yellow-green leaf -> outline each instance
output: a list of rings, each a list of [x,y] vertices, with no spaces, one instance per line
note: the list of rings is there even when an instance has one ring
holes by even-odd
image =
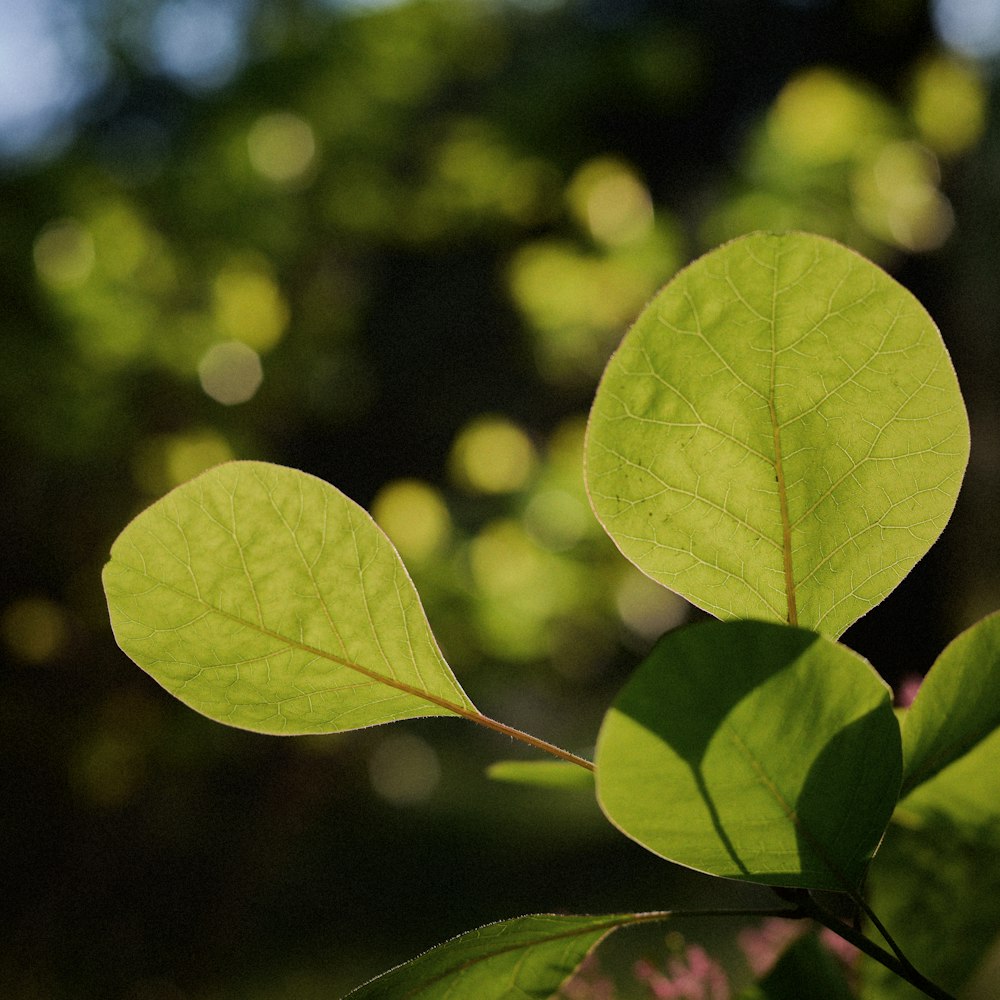
[[[590,417],[586,451],[587,484],[597,516],[623,553],[648,575],[718,617],[752,617],[798,624],[835,637],[889,594],[933,543],[950,517],[968,459],[968,423],[953,367],[938,331],[919,301],[878,267],[837,243],[810,234],[756,234],[723,245],[683,270],[654,298],[624,339],[605,371]]]
[[[392,544],[365,511],[329,484],[299,471],[259,462],[233,462],[217,467],[180,486],[136,517],[115,541],[103,576],[113,629],[122,649],[171,693],[196,710],[220,722],[254,731],[284,734],[336,732],[413,717],[476,712],[439,651],[410,578]]]

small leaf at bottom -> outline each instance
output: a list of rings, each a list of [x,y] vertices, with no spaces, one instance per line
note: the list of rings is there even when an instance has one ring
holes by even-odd
[[[576,969],[591,950],[611,931],[624,925],[654,919],[665,919],[667,914],[591,916],[531,915],[493,924],[463,934],[386,973],[349,994],[345,1000],[451,1000],[547,1000]]]

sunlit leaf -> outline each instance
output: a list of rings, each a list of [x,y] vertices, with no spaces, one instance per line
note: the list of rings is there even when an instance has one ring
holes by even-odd
[[[666,286],[640,316],[606,369],[590,416],[586,454],[588,487],[597,516],[624,554],[648,575],[716,616],[786,621],[836,636],[890,593],[937,538],[953,508],[969,454],[968,424],[953,368],[936,326],[915,298],[876,266],[834,242],[810,234],[757,234],[731,242],[696,261]]]
[[[594,783],[593,773],[574,764],[561,761],[523,761],[507,760],[496,762],[490,765],[487,771],[489,778],[499,781],[541,788],[575,791],[593,791]]]
[[[632,914],[607,916],[532,915],[488,925],[455,938],[392,970],[349,994],[349,1000],[473,1000],[547,1000],[574,971],[591,950],[611,931],[624,925],[667,918],[667,914]]]
[[[953,640],[938,658],[922,684],[903,721],[904,794],[931,778],[967,753],[1000,728],[1000,614],[994,614],[982,620]],[[996,771],[1000,758],[993,755],[991,767]]]
[[[171,693],[206,716],[240,728],[283,734],[335,732],[407,718],[475,711],[438,650],[410,577],[389,541],[364,510],[325,482],[295,470],[257,462],[235,462],[216,467],[172,491],[133,520],[115,542],[103,576],[113,628],[121,648]]]
[[[897,800],[901,772],[900,735],[887,688],[864,659],[833,641],[806,630],[759,622],[705,622],[674,631],[661,640],[620,693],[601,728],[596,754],[598,799],[608,818],[627,835],[661,857],[714,875],[787,886],[849,890],[858,887]]]

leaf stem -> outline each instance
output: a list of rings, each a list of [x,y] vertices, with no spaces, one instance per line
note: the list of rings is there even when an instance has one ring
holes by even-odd
[[[913,968],[906,956],[890,934],[884,925],[860,893],[851,892],[852,899],[869,920],[890,948],[904,965]]]
[[[782,527],[782,537],[783,565],[787,605],[787,623],[795,627],[798,623],[792,555],[791,528],[787,492],[783,468],[780,430],[772,391],[769,401],[769,405],[772,427],[774,454],[774,465],[779,497],[780,512]]]
[[[776,321],[777,280],[777,266],[772,271],[773,280],[772,292],[770,386],[768,394],[768,404],[772,433],[774,456],[773,461],[778,492],[782,533],[783,566],[787,607],[787,623],[792,626],[797,626],[798,622],[792,554],[791,524],[788,503],[787,487],[783,469],[781,427],[778,418],[775,400],[777,355],[778,351]]]
[[[561,760],[574,764],[592,772],[596,769],[591,761],[565,750],[546,741],[474,711],[463,711],[457,714],[471,721],[520,741],[545,752]]]
[[[861,933],[826,910],[805,890],[775,890],[781,899],[794,900],[798,904],[799,915],[813,919],[835,933],[934,1000],[956,1000],[953,996],[924,976],[912,965],[875,917],[868,905],[861,902],[863,910],[893,949],[894,954],[886,950]]]

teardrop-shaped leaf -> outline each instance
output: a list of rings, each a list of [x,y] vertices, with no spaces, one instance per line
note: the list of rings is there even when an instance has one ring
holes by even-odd
[[[902,727],[904,760],[903,794],[907,793],[965,755],[1000,728],[1000,612],[986,617],[953,640],[940,655],[923,682],[913,703],[905,714]]]
[[[115,541],[103,577],[114,632],[121,648],[170,692],[196,710],[222,723],[256,731],[285,734],[337,732],[411,717],[475,712],[437,647],[412,582],[391,543],[365,511],[327,483],[299,471],[259,462],[233,462],[217,467],[180,486],[137,516]]]
[[[601,916],[532,915],[488,925],[455,938],[392,970],[350,993],[345,1000],[488,1000],[548,1000],[608,933],[623,925],[666,919],[668,913]]]
[[[901,777],[901,743],[888,689],[867,662],[847,648],[807,630],[754,621],[702,623],[674,631],[660,641],[620,693],[602,724],[596,751],[597,797],[606,815],[622,832],[661,857],[710,874],[776,885],[849,891],[859,885],[896,803]]]
[[[911,294],[871,262],[831,240],[801,233],[755,234],[734,241],[704,256],[679,273],[652,301],[626,336],[604,373],[588,422],[586,480],[596,514],[621,551],[646,574],[720,618],[743,617],[785,621],[836,636],[890,593],[936,539],[951,515],[967,461],[969,442],[967,418],[950,358],[931,318]]]

